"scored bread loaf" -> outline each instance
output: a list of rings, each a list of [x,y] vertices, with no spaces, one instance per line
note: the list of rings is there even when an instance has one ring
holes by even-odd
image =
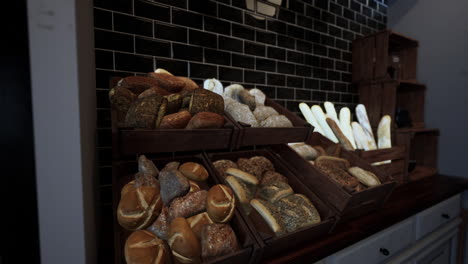
[[[229,175],[236,177],[236,178],[245,182],[249,184],[256,185],[260,182],[259,181],[258,178],[251,174],[243,171],[239,169],[234,168],[230,168],[226,170],[226,174]]]
[[[223,178],[226,177],[226,170],[229,168],[238,168],[237,164],[230,160],[219,160],[212,163],[215,168],[217,171]]]
[[[139,230],[130,234],[126,241],[124,249],[125,259],[127,264],[165,264],[170,263],[170,253],[168,248],[164,241],[158,238],[152,233],[145,230]]]
[[[194,115],[200,112],[212,112],[220,115],[224,115],[224,102],[223,97],[215,93],[205,89],[197,89],[192,91],[184,96],[190,98],[188,103],[189,103],[188,107],[190,114]]]
[[[142,98],[133,101],[129,108],[125,118],[125,122],[126,126],[136,128],[148,128],[150,129],[155,127],[156,122],[155,122],[159,112],[158,112],[160,107],[163,103],[163,97],[156,95],[146,97]]]
[[[292,194],[293,194],[293,189],[287,183],[280,181],[276,182],[273,182],[268,185],[265,185],[259,188],[257,192],[257,197],[260,197],[259,198],[270,202],[273,203],[283,198]]]
[[[189,193],[197,191],[201,189],[199,185],[196,182],[189,180],[190,190],[189,188]]]
[[[255,186],[246,183],[233,176],[227,176],[225,179],[227,185],[231,188],[246,214],[250,214],[251,208],[249,202],[250,200],[254,198],[255,190]]]
[[[315,207],[308,198],[301,194],[294,194],[278,200],[275,204],[278,208],[279,213],[284,224],[287,232],[292,232],[300,228],[318,223],[322,220],[319,213]]]
[[[315,160],[319,155],[318,151],[313,147],[307,144],[303,143],[299,143],[295,144],[290,144],[289,146],[297,153],[302,157],[307,160]]]
[[[188,222],[191,228],[199,240],[201,240],[201,237],[202,229],[204,225],[213,223],[213,221],[209,216],[207,212],[203,212],[203,213],[198,214],[191,217],[187,218],[187,222]]]
[[[132,231],[144,228],[150,225],[160,213],[162,206],[160,195],[160,188],[159,183],[152,175],[148,174],[137,173],[134,181],[132,181],[124,186],[121,193],[121,198],[118,205],[117,212],[117,218],[120,225],[126,229]]]
[[[238,244],[236,236],[234,232],[231,227],[227,224],[220,224],[214,223],[212,224],[208,224],[203,226],[201,234],[202,257],[205,258],[221,256],[235,252],[238,248]]]
[[[173,220],[170,225],[168,243],[174,256],[179,262],[184,263],[200,263],[201,249],[200,243],[192,229],[190,227],[186,219],[180,217]]]
[[[218,184],[210,188],[207,195],[206,204],[206,209],[208,214],[213,221],[219,223],[225,223],[229,222],[232,217],[234,213],[235,205],[236,201],[232,190],[227,186],[222,184]]]
[[[198,163],[192,162],[187,162],[181,165],[180,164],[179,170],[184,176],[191,180],[196,181],[205,181],[209,176],[208,172],[204,166]]]

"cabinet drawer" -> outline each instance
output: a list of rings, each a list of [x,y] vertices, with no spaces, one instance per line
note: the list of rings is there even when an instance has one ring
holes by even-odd
[[[460,193],[420,213],[416,217],[416,240],[420,239],[444,224],[457,217],[460,213]]]
[[[401,250],[407,247],[412,243],[413,233],[413,217],[406,220],[378,233],[360,242],[341,251],[330,257],[330,263],[336,264],[355,263],[379,263],[389,259]]]

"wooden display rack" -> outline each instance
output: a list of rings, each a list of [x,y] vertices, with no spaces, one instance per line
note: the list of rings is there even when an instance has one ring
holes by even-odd
[[[389,30],[385,30],[380,32],[357,39],[353,41],[352,59],[353,61],[352,81],[355,83],[372,80],[387,79],[389,78],[397,80],[416,80],[417,53],[418,41]]]
[[[408,180],[412,181],[433,175],[437,173],[437,148],[439,132],[437,129],[426,129],[424,121],[424,110],[426,86],[416,81],[417,55],[418,41],[389,30],[385,30],[380,32],[357,39],[353,43],[353,82],[358,86],[360,102],[366,106],[371,126],[374,130],[378,127],[381,117],[385,115],[390,115],[392,119],[392,136],[394,145],[403,147],[406,151],[406,163],[404,167]],[[411,127],[405,128],[398,128],[395,116],[398,109],[408,111]],[[361,157],[365,156],[372,153],[362,152]],[[373,157],[368,157],[371,162]]]

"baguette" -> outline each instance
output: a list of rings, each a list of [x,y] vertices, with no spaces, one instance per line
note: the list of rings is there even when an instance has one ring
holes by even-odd
[[[319,105],[313,105],[311,109],[313,114],[315,118],[318,122],[323,130],[325,136],[329,139],[335,143],[337,143],[339,142],[335,135],[327,123],[325,115],[322,109]]]
[[[311,110],[308,105],[304,103],[300,103],[299,106],[299,108],[307,122],[311,124],[314,128],[314,132],[317,132],[323,135],[325,135],[322,129],[315,118]]]
[[[339,117],[340,123],[340,127],[343,133],[348,139],[354,148],[355,150],[357,147],[354,138],[354,137],[351,125],[351,115],[350,110],[348,107],[344,107],[340,110]]]
[[[373,150],[377,149],[377,145],[376,144],[375,139],[368,117],[365,106],[362,104],[358,104],[356,107],[356,115],[359,122],[368,138],[368,141],[370,145],[370,149]]]
[[[353,151],[355,150],[351,143],[348,139],[344,134],[337,123],[331,118],[327,117],[326,120],[327,123],[330,127],[341,144],[346,150]]]

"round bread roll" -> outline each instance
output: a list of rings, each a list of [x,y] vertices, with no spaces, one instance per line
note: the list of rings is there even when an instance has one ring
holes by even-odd
[[[179,167],[179,171],[186,177],[191,180],[198,181],[205,181],[208,177],[209,175],[207,171],[204,166],[198,163],[192,162],[186,162]]]
[[[229,168],[238,168],[237,164],[230,160],[218,160],[212,163],[215,168],[217,171],[223,178],[226,177],[226,170]]]
[[[187,221],[195,234],[200,241],[201,238],[201,234],[203,226],[207,224],[212,224],[213,222],[212,220],[207,213],[208,212],[205,212],[198,214],[188,218],[187,217]]]
[[[128,238],[126,242],[124,251],[125,257],[127,264],[159,264],[170,263],[170,254],[166,245],[163,240],[159,239],[152,233],[148,231],[144,230],[139,230],[132,233]]]
[[[212,187],[208,192],[206,203],[206,209],[209,216],[214,222],[221,223],[225,223],[229,221],[232,217],[234,213],[235,205],[235,198],[232,189],[225,185],[219,184]]]
[[[152,224],[161,211],[162,205],[162,201],[160,195],[160,189],[159,182],[152,176],[148,174],[137,173],[136,180],[129,183],[122,189],[121,196],[117,210],[117,218],[120,225],[126,229],[133,231],[144,228]]]
[[[203,226],[201,233],[202,257],[205,258],[220,256],[226,255],[236,251],[238,248],[238,242],[234,230],[227,224],[208,224]]]
[[[188,223],[185,218],[178,217],[180,218],[176,218],[171,222],[170,227],[168,243],[174,256],[179,262],[184,263],[200,263],[201,249],[200,243],[195,234],[190,227]]]
[[[143,173],[147,173],[152,175],[153,177],[157,178],[159,171],[158,169],[153,162],[149,159],[147,159],[145,155],[140,155],[138,159],[138,168],[139,172]]]

